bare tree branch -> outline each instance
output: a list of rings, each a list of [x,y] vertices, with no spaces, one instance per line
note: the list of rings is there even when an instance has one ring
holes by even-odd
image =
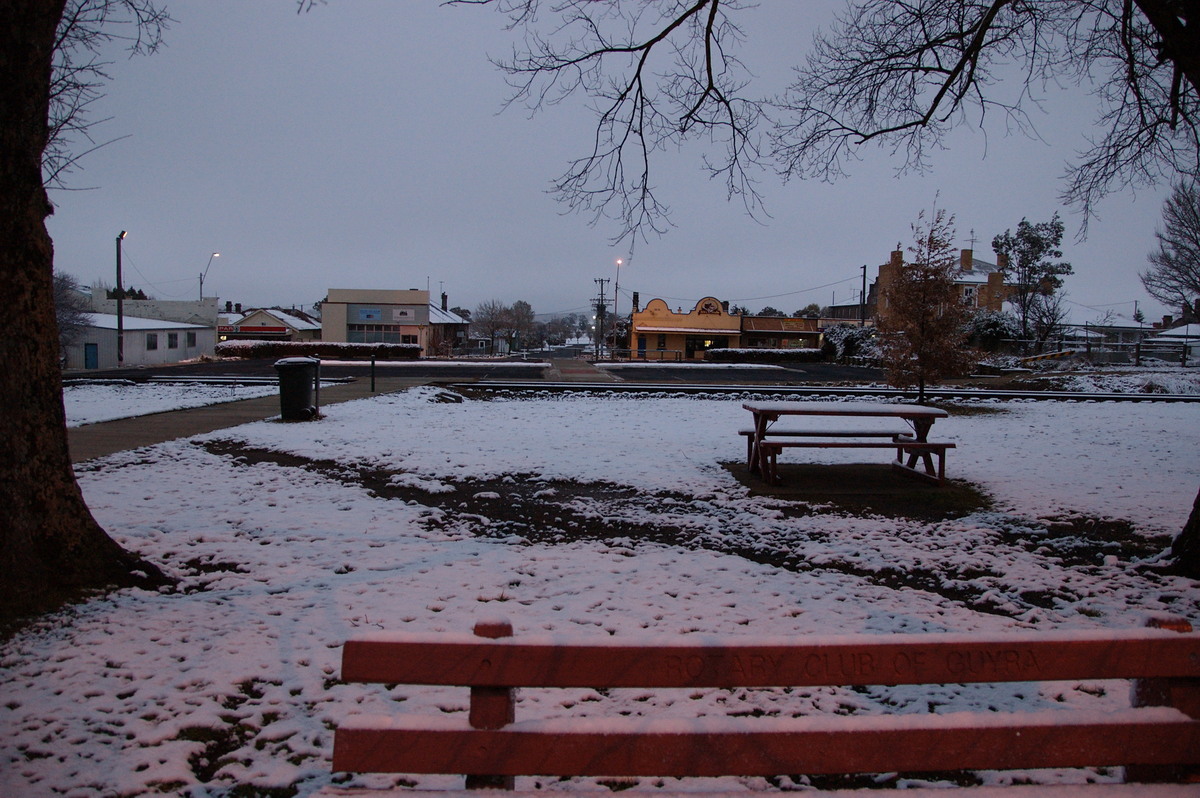
[[[1048,86],[1077,86],[1095,95],[1098,129],[1066,169],[1063,198],[1089,216],[1099,198],[1122,188],[1200,174],[1197,85],[1200,78],[1200,31],[1194,0],[853,0],[814,44],[787,91],[770,100],[752,95],[748,71],[737,55],[744,38],[733,18],[751,10],[748,2],[736,0],[444,0],[448,5],[489,5],[504,13],[525,38],[500,65],[514,90],[509,100],[537,111],[580,94],[595,103],[596,125],[591,147],[554,182],[553,191],[571,208],[618,220],[620,237],[666,230],[670,210],[659,201],[652,160],[699,137],[721,152],[705,153],[704,167],[755,215],[764,214],[754,175],[769,157],[780,177],[834,180],[843,177],[868,144],[896,155],[898,171],[924,171],[955,128],[964,124],[1037,138],[1030,110],[1039,109]],[[761,145],[762,130],[770,139],[770,152]]]
[[[635,3],[564,0],[545,6],[556,22],[545,32],[537,26],[541,4],[535,0],[447,0],[449,5],[494,5],[526,30],[523,44],[506,59],[495,61],[508,77],[512,91],[508,104],[521,103],[536,113],[579,93],[595,102],[596,125],[590,147],[552,183],[552,190],[568,207],[591,214],[593,223],[608,217],[619,224],[615,240],[667,231],[669,210],[657,197],[653,168],[655,156],[697,138],[718,149],[722,155],[704,160],[707,173],[723,181],[728,197],[738,197],[752,215],[761,213],[761,198],[751,171],[762,164],[756,129],[762,117],[761,103],[743,96],[749,78],[735,51],[743,39],[741,30],[729,20],[729,11],[746,7],[742,0],[663,0]]]
[[[1149,294],[1164,304],[1176,308],[1192,304],[1200,295],[1200,187],[1193,183],[1178,182],[1163,207],[1163,227],[1156,232],[1159,249],[1149,254],[1150,268],[1140,273],[1141,281]]]
[[[156,4],[156,0],[68,0],[57,32],[50,92],[49,142],[43,154],[43,181],[48,187],[65,188],[68,175],[74,171],[82,157],[116,140],[97,142],[92,135],[95,126],[104,121],[89,118],[89,109],[103,94],[103,87],[110,78],[106,70],[112,63],[101,59],[102,47],[112,42],[122,42],[130,56],[153,53],[161,44],[163,34],[172,21],[165,9]]]

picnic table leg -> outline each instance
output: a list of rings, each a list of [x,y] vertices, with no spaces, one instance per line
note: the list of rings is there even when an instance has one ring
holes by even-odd
[[[469,723],[474,729],[499,729],[515,721],[515,697],[513,689],[504,687],[472,687],[470,692]],[[514,776],[497,775],[467,774],[465,781],[466,789],[498,789],[513,790],[515,785]],[[511,623],[506,620],[476,622],[473,632],[477,636],[487,638],[512,637],[513,631]]]
[[[769,473],[768,468],[767,458],[761,444],[765,438],[767,429],[772,419],[765,413],[754,413],[754,434],[752,440],[751,472],[756,473],[761,477],[766,478]]]
[[[912,452],[909,455],[907,467],[914,470],[919,457],[923,463],[926,473],[933,477],[938,472],[934,469],[931,452]],[[935,419],[914,418],[912,421],[916,442],[928,442],[928,436]]]
[[[931,476],[939,473],[934,467],[932,457],[932,453],[927,451],[920,452],[916,451],[910,451],[906,467],[914,470],[919,458],[922,462],[926,473]],[[939,458],[940,462],[945,462]]]

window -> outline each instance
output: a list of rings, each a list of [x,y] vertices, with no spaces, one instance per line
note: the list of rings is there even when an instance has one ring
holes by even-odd
[[[418,336],[414,335],[401,335],[401,344],[418,344]]]
[[[976,307],[978,303],[977,286],[963,286],[962,295],[963,301],[968,307]]]
[[[667,337],[666,334],[659,334],[657,338],[657,350],[666,350],[666,341]]]
[[[158,335],[155,333],[146,333],[146,351],[158,350]]]
[[[193,331],[189,331],[185,333],[186,346],[189,348],[193,348],[197,346],[197,334]]]
[[[401,343],[400,327],[396,325],[374,324],[347,324],[347,338],[350,343]]]
[[[167,349],[177,349],[179,345],[179,338],[178,333],[172,332],[167,334]]]

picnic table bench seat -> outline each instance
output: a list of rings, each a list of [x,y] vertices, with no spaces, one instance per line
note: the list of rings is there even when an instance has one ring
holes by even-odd
[[[891,465],[894,470],[938,484],[945,481],[945,455],[947,450],[956,446],[951,442],[917,441],[911,437],[907,438],[897,436],[888,442],[783,440],[766,439],[761,442],[766,468],[762,478],[770,484],[778,484],[782,481],[778,472],[778,454],[784,448],[896,448],[896,456]],[[932,464],[931,456],[937,459],[936,469]],[[916,468],[918,462],[924,465],[923,470]]]
[[[772,427],[767,434],[772,438],[829,438],[833,439],[850,438],[883,438],[890,439],[900,436],[911,436],[911,430],[904,429],[884,430],[849,429],[833,430],[778,428]],[[745,427],[738,430],[738,434],[746,438],[747,456],[747,468],[752,464],[755,431],[754,427]]]

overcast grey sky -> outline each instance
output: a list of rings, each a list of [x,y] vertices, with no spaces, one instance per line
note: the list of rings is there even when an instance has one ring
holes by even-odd
[[[504,56],[514,41],[501,16],[487,7],[442,7],[434,0],[338,0],[299,16],[291,0],[195,0],[168,4],[175,23],[160,54],[130,60],[114,50],[113,80],[94,115],[110,119],[95,131],[98,140],[127,136],[88,156],[73,183],[91,190],[54,193],[57,211],[50,221],[58,269],[87,282],[115,279],[114,239],[121,230],[130,231],[123,245],[125,282],[161,299],[195,299],[210,253],[216,252],[203,293],[246,305],[310,306],[332,288],[427,288],[447,291],[451,304],[472,308],[484,300],[528,300],[539,314],[585,310],[597,291],[596,278],[614,279],[618,256],[630,261],[620,272],[620,307],[627,312],[632,292],[685,307],[708,294],[756,309],[769,304],[789,313],[807,304],[855,301],[864,263],[870,276],[898,242],[907,248],[916,214],[936,203],[956,215],[959,244],[992,261],[991,238],[1022,220],[1045,221],[1059,208],[1059,175],[1091,126],[1095,107],[1078,89],[1054,93],[1036,121],[1042,141],[962,128],[927,176],[895,177],[895,162],[873,152],[837,185],[762,179],[770,219],[757,223],[700,172],[699,152],[671,153],[661,159],[657,184],[677,226],[662,239],[613,247],[615,227],[589,226],[587,217],[568,213],[546,192],[551,180],[589,145],[592,121],[581,102],[567,103],[532,118],[520,108],[499,112],[508,89],[487,56]],[[1131,318],[1136,300],[1151,321],[1168,311],[1146,295],[1139,281],[1169,187],[1113,195],[1100,205],[1085,243],[1072,241],[1081,219],[1062,208],[1068,232],[1064,255],[1076,268],[1066,287],[1074,321],[1092,320],[1108,309]],[[806,50],[814,27],[829,22],[836,0],[789,1],[751,10],[743,20],[749,39],[742,56],[766,93],[781,86]]]

